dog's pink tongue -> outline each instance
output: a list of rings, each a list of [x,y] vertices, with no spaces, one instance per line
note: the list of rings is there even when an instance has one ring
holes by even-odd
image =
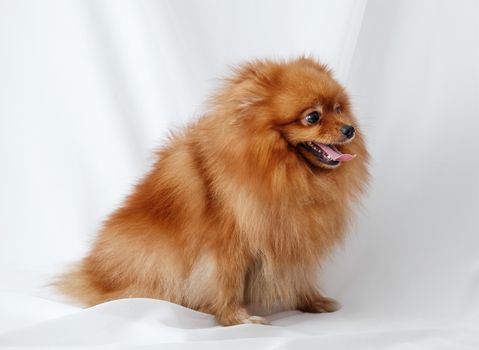
[[[331,158],[336,161],[349,161],[355,158],[356,156],[355,154],[351,155],[352,154],[344,154],[339,151],[336,147],[332,147],[328,145],[324,144],[318,144],[320,143],[316,144]]]

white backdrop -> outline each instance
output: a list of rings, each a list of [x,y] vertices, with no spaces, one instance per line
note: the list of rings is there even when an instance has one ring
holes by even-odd
[[[0,286],[0,345],[22,346],[115,345],[146,347],[161,343],[163,348],[249,348],[406,349],[474,349],[479,347],[479,230],[476,223],[479,212],[479,149],[476,132],[479,128],[479,4],[474,1],[240,1],[200,0],[192,1],[0,1]],[[215,88],[215,79],[224,75],[230,65],[252,57],[289,57],[308,52],[329,63],[350,91],[373,155],[371,188],[362,211],[348,241],[325,266],[321,278],[325,290],[343,303],[343,310],[329,315],[308,315],[292,312],[271,315],[272,327],[246,325],[229,328],[216,327],[211,317],[155,299],[116,301],[85,310],[67,304],[43,286],[66,263],[80,259],[103,218],[114,209],[151,162],[151,151],[160,144],[168,128],[177,127],[200,114],[202,100]]]

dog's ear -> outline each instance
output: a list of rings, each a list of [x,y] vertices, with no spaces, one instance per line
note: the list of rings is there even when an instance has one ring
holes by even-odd
[[[234,75],[229,81],[234,84],[239,84],[245,81],[251,81],[261,86],[270,86],[274,81],[276,76],[277,64],[271,61],[265,60],[255,60],[239,66],[233,67],[233,71]]]
[[[278,65],[273,62],[265,60],[256,60],[233,68],[233,74],[231,78],[226,79],[226,89],[230,102],[234,103],[238,109],[243,110],[258,104],[265,100],[269,96],[271,89],[274,85],[277,78]]]
[[[292,62],[293,63],[299,64],[304,66],[308,66],[318,71],[323,72],[324,72],[331,75],[332,73],[331,69],[325,64],[321,63],[311,56],[305,55],[298,57],[297,59]]]

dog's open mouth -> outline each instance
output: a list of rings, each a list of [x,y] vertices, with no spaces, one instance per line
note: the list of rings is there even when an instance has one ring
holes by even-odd
[[[342,153],[335,145],[329,144],[325,144],[309,141],[301,144],[303,147],[316,156],[316,158],[325,164],[332,166],[338,165],[341,161],[349,161],[355,158],[357,156],[353,154]]]

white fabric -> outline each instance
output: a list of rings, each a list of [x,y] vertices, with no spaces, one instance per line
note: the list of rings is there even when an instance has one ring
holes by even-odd
[[[474,1],[238,1],[0,1],[0,254],[0,347],[114,346],[127,348],[202,349],[479,349],[479,230],[476,223],[479,210],[479,148],[476,134],[479,129],[479,4]],[[216,325],[212,317],[164,301],[141,299],[118,300],[85,310],[65,302],[45,285],[68,263],[81,258],[105,215],[114,209],[151,162],[151,152],[170,128],[180,126],[201,113],[201,103],[230,65],[254,57],[290,57],[308,52],[329,63],[350,91],[374,158],[371,167],[374,178],[355,227],[346,243],[325,265],[320,278],[326,292],[344,304],[341,310],[332,314],[311,315],[293,311],[268,316],[273,326],[245,325],[224,328]]]

